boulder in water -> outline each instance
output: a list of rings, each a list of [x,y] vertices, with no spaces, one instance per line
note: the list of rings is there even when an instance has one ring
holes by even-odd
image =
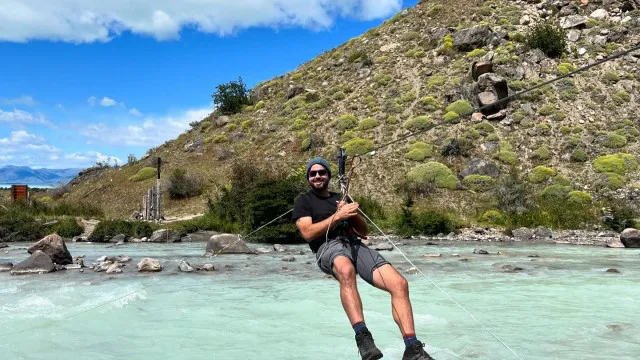
[[[40,250],[35,250],[31,256],[27,259],[17,264],[15,264],[11,270],[11,274],[13,275],[32,274],[36,273],[40,274],[55,271],[55,265],[52,260],[47,254]]]
[[[64,241],[59,235],[55,234],[50,234],[39,241],[28,249],[28,253],[32,254],[36,251],[39,250],[45,253],[50,259],[52,261],[57,264],[62,265],[72,264],[73,262],[72,256],[68,250]]]
[[[183,260],[180,264],[179,267],[180,271],[185,272],[192,272],[196,270],[191,266],[189,262]]]
[[[640,248],[640,230],[632,228],[626,228],[620,235],[620,240],[626,248]]]
[[[392,244],[388,242],[382,242],[384,243],[379,243],[374,245],[373,248],[378,251],[392,251],[394,248]]]
[[[162,270],[162,267],[158,260],[151,258],[143,258],[137,265],[138,271],[141,272],[157,272]]]
[[[1,263],[0,264],[0,272],[7,272],[12,270],[13,264],[10,262],[3,262]]]
[[[216,254],[255,254],[249,248],[244,241],[240,239],[237,235],[231,234],[218,234],[211,237],[207,243],[206,248],[206,252],[205,256],[212,256]]]
[[[620,239],[616,238],[614,238],[607,240],[607,242],[606,247],[611,248],[625,248],[625,246]]]

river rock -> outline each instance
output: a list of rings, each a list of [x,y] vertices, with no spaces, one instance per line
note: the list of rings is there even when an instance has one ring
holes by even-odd
[[[190,263],[184,260],[180,263],[179,267],[180,271],[185,272],[192,272],[196,270],[190,265]]]
[[[553,237],[553,233],[551,229],[543,227],[537,227],[534,232],[534,235],[536,239],[548,239]]]
[[[63,239],[59,235],[55,234],[50,234],[39,241],[28,249],[28,253],[32,254],[36,251],[39,250],[43,252],[55,263],[60,265],[64,265],[71,264],[73,261],[72,257]]]
[[[5,248],[9,246],[5,243],[0,243],[0,248]]]
[[[617,269],[613,268],[610,268],[605,271],[607,273],[619,273],[621,272]]]
[[[106,271],[106,273],[121,273],[123,272],[122,268],[124,265],[120,263],[116,262],[109,266],[109,267]]]
[[[40,274],[55,271],[55,264],[47,254],[40,250],[35,250],[29,258],[17,264],[15,264],[11,270],[11,274],[14,275],[31,274],[38,273]]]
[[[280,260],[287,262],[295,262],[295,257],[291,256],[287,257],[284,257]]]
[[[197,231],[199,232],[190,233],[188,236],[192,239],[189,241],[194,242],[206,242],[214,235],[220,234],[218,233],[220,232],[212,231]]]
[[[390,251],[394,248],[392,244],[388,242],[383,242],[374,245],[373,248],[378,251]]]
[[[138,271],[141,272],[157,272],[162,270],[162,267],[159,261],[155,259],[151,258],[143,258],[137,265]]]
[[[199,270],[206,271],[215,271],[215,268],[213,264],[203,264]]]
[[[181,240],[181,234],[175,230],[165,229],[161,229],[153,232],[152,236],[148,240],[148,242],[163,242],[167,243],[180,242]]]
[[[119,243],[124,243],[126,240],[127,236],[124,234],[118,234],[110,239],[109,242],[118,244]]]
[[[277,252],[285,252],[286,250],[286,248],[282,245],[278,244],[274,244],[273,246],[273,250]]]
[[[607,240],[606,247],[611,248],[625,248],[625,246],[619,238],[615,238]]]
[[[473,253],[475,254],[488,255],[489,253],[489,252],[483,249],[477,250],[478,249],[474,249]]]
[[[532,239],[534,235],[534,231],[530,229],[522,227],[523,228],[519,228],[512,230],[513,237],[518,239],[521,240],[528,240]]]
[[[620,235],[620,239],[626,248],[640,248],[640,230],[632,228],[626,228]]]
[[[10,262],[3,262],[1,263],[0,264],[0,272],[7,272],[12,270],[13,264]]]
[[[207,243],[205,256],[212,256],[219,253],[224,254],[253,254],[254,252],[249,249],[245,242],[236,235],[232,234],[219,234],[211,237]]]
[[[504,272],[511,273],[522,271],[524,270],[523,268],[508,264],[502,266],[502,269]]]

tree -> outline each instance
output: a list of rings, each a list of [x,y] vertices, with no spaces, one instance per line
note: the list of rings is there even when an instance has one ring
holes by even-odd
[[[217,90],[212,94],[213,102],[217,107],[219,112],[225,115],[231,115],[242,111],[244,105],[250,105],[249,89],[248,91],[240,76],[237,81],[232,81],[226,84],[221,84],[217,86]]]

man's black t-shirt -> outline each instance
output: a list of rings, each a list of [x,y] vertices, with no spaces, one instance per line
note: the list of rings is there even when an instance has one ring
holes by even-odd
[[[309,190],[308,192],[298,197],[295,202],[292,218],[294,222],[303,217],[312,217],[312,223],[318,223],[325,219],[333,216],[337,209],[337,203],[343,198],[340,193],[333,192],[327,197],[321,196],[312,190]],[[308,243],[314,254],[318,249],[326,240],[326,235],[324,232],[322,236],[312,240]],[[332,239],[344,233],[344,228],[345,224],[336,227],[329,231],[328,238]]]

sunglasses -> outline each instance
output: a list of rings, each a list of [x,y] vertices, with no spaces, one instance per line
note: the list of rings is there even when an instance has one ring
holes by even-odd
[[[309,177],[315,177],[316,175],[323,176],[327,175],[327,170],[319,170],[317,171],[310,171],[309,173]]]

